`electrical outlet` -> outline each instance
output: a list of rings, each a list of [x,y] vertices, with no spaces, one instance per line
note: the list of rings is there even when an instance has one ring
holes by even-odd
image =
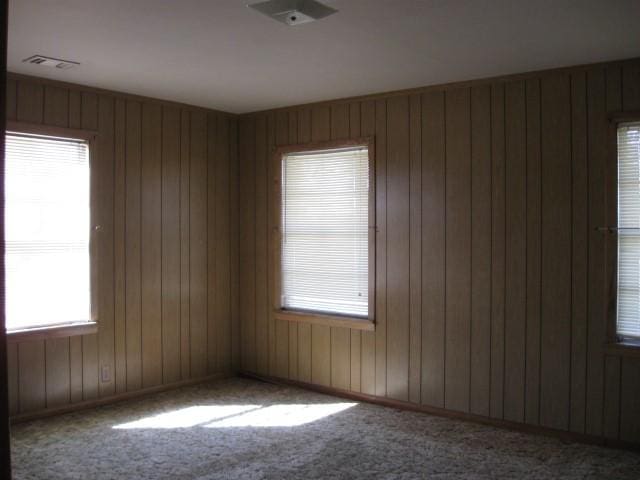
[[[103,383],[107,383],[111,381],[111,377],[110,368],[108,365],[103,365],[101,368],[101,382]]]

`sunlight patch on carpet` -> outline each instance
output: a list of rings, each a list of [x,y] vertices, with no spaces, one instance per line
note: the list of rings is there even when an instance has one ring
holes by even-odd
[[[358,404],[355,403],[332,403],[330,404],[293,404],[273,405],[239,415],[218,420],[204,426],[208,428],[251,427],[285,427],[298,426],[314,422],[321,419],[348,409]]]
[[[209,428],[254,427],[290,427],[308,424],[351,408],[358,403],[341,403],[319,404],[285,404],[265,406],[259,405],[218,405],[189,407],[168,412],[113,426],[112,429],[165,429],[188,428],[198,426]]]

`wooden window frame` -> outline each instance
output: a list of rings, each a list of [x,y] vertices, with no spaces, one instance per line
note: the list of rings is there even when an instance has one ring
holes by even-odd
[[[359,138],[290,145],[278,147],[274,149],[271,156],[273,177],[273,193],[270,204],[272,218],[274,227],[270,249],[270,254],[273,277],[272,313],[276,320],[299,322],[369,331],[375,331],[375,244],[376,240],[375,191],[375,146],[373,137],[361,137]],[[366,147],[368,152],[369,172],[369,191],[368,214],[369,218],[368,249],[368,318],[283,309],[281,303],[281,221],[282,158],[287,154],[355,147]]]
[[[57,137],[83,141],[87,143],[89,151],[90,187],[90,235],[89,244],[90,266],[90,318],[82,322],[66,322],[44,326],[37,326],[14,330],[6,330],[7,339],[8,343],[15,343],[53,338],[76,336],[97,333],[98,329],[97,293],[99,289],[98,285],[99,271],[97,240],[96,235],[100,230],[100,225],[94,225],[97,210],[96,205],[97,197],[94,187],[96,182],[94,164],[95,142],[98,134],[95,130],[77,129],[12,121],[7,121],[5,135],[13,132],[21,134],[25,134]]]
[[[605,235],[605,250],[607,254],[606,262],[609,275],[607,280],[608,286],[607,329],[605,344],[605,353],[612,355],[640,357],[640,340],[621,336],[617,332],[617,313],[618,237],[617,233],[618,215],[617,203],[618,195],[618,158],[617,139],[619,124],[640,121],[640,110],[631,112],[617,112],[609,115],[608,149],[607,161],[609,166],[606,170],[610,174],[605,176],[606,201],[611,207],[606,213],[612,217],[607,219],[608,226],[595,227]]]

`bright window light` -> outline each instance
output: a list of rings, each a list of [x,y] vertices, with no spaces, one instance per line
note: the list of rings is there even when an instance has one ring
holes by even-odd
[[[640,122],[620,124],[618,128],[618,232],[617,324],[617,333],[622,339],[630,339],[636,341],[640,339]]]
[[[351,148],[286,154],[282,160],[282,232],[281,255],[282,281],[281,304],[282,309],[344,315],[366,318],[369,312],[368,294],[369,230],[369,160],[367,147]]]
[[[6,137],[5,189],[6,267],[6,309],[7,331],[62,324],[90,321],[90,273],[89,250],[90,218],[89,152],[87,142],[67,139],[8,133]]]
[[[114,426],[113,429],[165,429],[186,428],[198,426],[209,428],[252,427],[290,427],[304,425],[343,411],[357,405],[357,403],[333,403],[329,404],[284,404],[267,406],[257,405],[218,405],[189,407]]]

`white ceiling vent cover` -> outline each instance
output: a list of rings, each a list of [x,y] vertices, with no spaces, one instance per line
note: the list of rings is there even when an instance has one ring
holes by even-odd
[[[315,21],[337,12],[338,11],[325,5],[315,0],[269,0],[263,2],[247,5],[251,8],[282,23],[292,26],[298,25]]]
[[[40,55],[34,55],[23,60],[24,63],[27,63],[40,66],[46,66],[52,68],[64,69],[68,69],[78,65],[80,63],[71,61],[53,58]]]

